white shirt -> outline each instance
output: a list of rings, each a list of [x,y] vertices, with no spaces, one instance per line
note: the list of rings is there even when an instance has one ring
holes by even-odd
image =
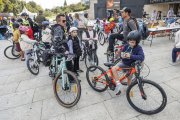
[[[180,29],[177,33],[176,31],[175,40],[175,46],[176,48],[180,48]]]
[[[29,38],[27,35],[24,34],[23,33],[19,39],[20,46],[22,50],[23,51],[24,51],[28,50],[33,49],[34,42],[35,44],[36,42],[36,41]]]
[[[44,29],[46,30],[42,30],[42,40],[43,42],[47,42],[51,43],[52,42],[51,39],[52,38],[51,31],[49,28]]]

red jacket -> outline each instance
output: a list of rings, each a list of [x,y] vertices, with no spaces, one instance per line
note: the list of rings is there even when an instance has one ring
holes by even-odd
[[[26,32],[28,32],[27,36],[31,39],[34,40],[34,36],[32,28],[29,27],[29,30]]]

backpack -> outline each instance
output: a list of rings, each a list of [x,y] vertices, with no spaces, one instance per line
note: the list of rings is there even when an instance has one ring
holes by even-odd
[[[138,22],[136,18],[132,17],[128,20],[127,25],[130,30],[131,31],[132,31],[129,25],[130,24],[128,24],[131,19],[134,20],[135,23],[137,27],[137,30],[140,32],[142,40],[145,40],[149,35],[149,31],[147,25],[143,22]]]

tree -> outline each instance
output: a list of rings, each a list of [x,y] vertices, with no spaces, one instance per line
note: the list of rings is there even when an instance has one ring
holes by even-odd
[[[4,8],[4,2],[3,4],[2,0],[0,0],[0,12],[3,12]]]
[[[66,0],[64,2],[64,7],[68,6],[67,5],[67,4]]]

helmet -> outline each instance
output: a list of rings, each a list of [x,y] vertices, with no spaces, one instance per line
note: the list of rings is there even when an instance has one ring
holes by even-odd
[[[13,23],[13,28],[19,28],[20,25],[16,22]]]
[[[109,22],[113,22],[114,20],[114,18],[110,18],[109,21]]]
[[[85,13],[84,16],[86,19],[88,17],[88,13]]]
[[[73,31],[77,31],[79,29],[75,27],[71,27],[69,31],[71,33]]]
[[[28,14],[24,12],[24,13],[21,14],[21,16],[28,16]]]
[[[26,32],[30,29],[26,26],[21,26],[20,25],[19,30],[23,32]]]
[[[130,40],[135,40],[137,45],[138,43],[139,45],[141,38],[141,33],[140,35],[139,31],[135,30],[133,31],[132,31],[128,34],[127,39]]]
[[[42,24],[42,26],[49,26],[49,22],[47,21],[43,21]]]
[[[94,27],[94,23],[92,22],[88,22],[87,27]]]

